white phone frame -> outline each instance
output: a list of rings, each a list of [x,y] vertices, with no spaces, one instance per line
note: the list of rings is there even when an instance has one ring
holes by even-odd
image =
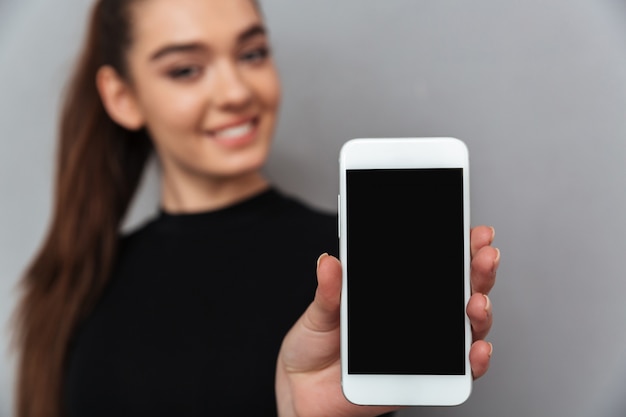
[[[340,256],[342,260],[343,276],[341,304],[341,353],[342,389],[345,396],[350,402],[361,405],[420,406],[454,406],[465,402],[471,394],[473,380],[469,360],[469,351],[472,340],[469,319],[465,313],[465,375],[373,375],[349,374],[347,362],[348,325],[347,314],[347,242],[343,237],[347,234],[347,223],[341,213],[347,213],[345,193],[346,187],[346,169],[463,168],[464,232],[465,257],[464,262],[465,283],[464,294],[465,309],[471,295],[470,278],[470,246],[469,159],[467,146],[460,139],[449,137],[425,137],[421,138],[359,138],[350,140],[342,146],[339,159],[340,171],[339,220]]]

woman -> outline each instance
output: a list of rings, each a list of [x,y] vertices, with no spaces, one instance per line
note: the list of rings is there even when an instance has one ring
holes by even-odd
[[[23,278],[24,294],[19,310],[18,416],[235,415],[377,415],[393,409],[349,405],[341,393],[339,377],[339,297],[341,274],[337,258],[336,216],[314,210],[274,188],[261,172],[269,151],[280,100],[280,87],[263,21],[255,2],[248,0],[99,0],[94,9],[82,55],[67,94],[61,125],[54,214],[47,238]],[[492,247],[493,229],[482,226],[472,229],[472,296],[468,308],[475,338],[470,357],[475,379],[487,371],[492,346],[483,340],[491,327],[491,305],[486,295],[493,286],[500,253]],[[160,214],[130,234],[119,237],[120,226],[137,186],[146,161],[154,149],[161,168]]]

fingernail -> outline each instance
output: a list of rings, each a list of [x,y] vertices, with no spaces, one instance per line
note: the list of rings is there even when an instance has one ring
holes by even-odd
[[[495,248],[496,252],[497,252],[496,257],[494,261],[494,267],[498,265],[500,260],[500,250],[497,248]]]
[[[491,303],[489,297],[485,294],[483,294],[484,297],[486,301],[485,307],[484,308],[487,313],[488,317],[491,313]]]
[[[490,244],[492,243],[495,238],[495,233],[496,235],[495,228],[491,226],[490,227],[492,232],[491,241],[490,239]]]
[[[488,342],[489,346],[490,346],[490,350],[488,355],[491,359],[491,357],[493,353],[493,344],[490,342]]]
[[[323,253],[318,257],[316,265],[316,268],[319,268],[319,266],[321,259],[325,257],[326,256],[328,256],[328,253]]]

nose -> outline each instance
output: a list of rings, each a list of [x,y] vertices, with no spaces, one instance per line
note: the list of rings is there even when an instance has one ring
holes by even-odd
[[[211,91],[211,98],[215,105],[226,110],[237,110],[246,107],[250,102],[253,95],[250,87],[240,72],[235,62],[228,60],[223,60],[215,63]]]

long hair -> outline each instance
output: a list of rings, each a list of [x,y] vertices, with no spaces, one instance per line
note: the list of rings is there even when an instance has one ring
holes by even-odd
[[[105,111],[95,84],[96,73],[102,65],[111,65],[122,77],[128,77],[125,61],[125,52],[131,41],[129,0],[98,0],[92,11],[85,42],[74,73],[67,88],[59,126],[53,211],[50,225],[40,248],[20,281],[21,299],[17,307],[15,340],[19,355],[17,372],[16,407],[18,417],[61,417],[64,411],[62,385],[68,347],[77,325],[93,307],[109,277],[114,260],[120,227],[137,188],[152,146],[145,130],[129,131],[116,124]]]

